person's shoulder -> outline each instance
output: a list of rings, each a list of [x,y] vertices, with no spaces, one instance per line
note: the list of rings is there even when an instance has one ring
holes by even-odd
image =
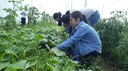
[[[86,23],[83,21],[80,22],[81,26],[79,27],[87,29],[91,27]]]

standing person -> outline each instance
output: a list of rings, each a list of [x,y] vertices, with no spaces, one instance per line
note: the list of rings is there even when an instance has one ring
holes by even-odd
[[[21,24],[24,25],[26,24],[26,11],[22,11],[24,12],[21,12]]]
[[[98,35],[95,30],[84,22],[84,19],[81,12],[77,11],[73,11],[75,12],[71,13],[71,17],[70,22],[73,28],[74,28],[72,32],[70,37],[59,45],[54,48],[51,49],[51,53],[55,53],[54,52],[53,50],[55,49],[59,49],[63,51],[68,50],[68,51],[67,55],[73,57],[71,58],[75,61],[77,61],[80,63],[78,64],[83,64],[83,62],[81,58],[82,57],[96,56],[100,54],[101,52],[102,47],[101,45],[101,41]]]
[[[53,16],[54,20],[58,22],[58,26],[62,26],[62,22],[61,17],[62,14],[59,12],[57,12],[53,14]]]

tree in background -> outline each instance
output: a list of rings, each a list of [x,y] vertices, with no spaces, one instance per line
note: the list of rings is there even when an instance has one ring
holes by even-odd
[[[5,25],[8,26],[12,26],[10,25],[15,26],[17,22],[16,23],[16,19],[18,16],[17,11],[20,11],[24,9],[22,5],[23,0],[9,0],[8,2],[13,4],[13,8],[6,8],[2,9],[5,10],[8,14],[8,15],[4,17]]]

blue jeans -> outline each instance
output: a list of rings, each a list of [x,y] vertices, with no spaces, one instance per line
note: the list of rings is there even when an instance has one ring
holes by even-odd
[[[83,65],[83,62],[79,53],[77,50],[77,48],[75,46],[73,47],[68,48],[67,52],[67,56],[71,57],[73,61],[78,61],[78,64]]]
[[[26,18],[21,18],[21,24],[24,25],[26,24]]]
[[[94,57],[98,57],[96,56],[100,55],[100,53],[96,51],[93,51],[84,56],[81,56],[77,50],[75,49],[77,48],[68,48],[67,56],[68,54],[69,58],[71,56],[73,61],[78,61],[78,64],[83,65],[84,63],[83,58]]]
[[[97,23],[100,18],[100,14],[97,9],[96,12],[92,15],[88,18],[90,19],[88,19],[92,27],[94,27]]]

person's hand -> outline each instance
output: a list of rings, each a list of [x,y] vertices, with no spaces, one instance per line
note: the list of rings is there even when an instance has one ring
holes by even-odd
[[[55,47],[56,48],[52,48],[50,51],[51,54],[58,56],[65,56],[66,55],[65,52],[62,51]]]
[[[55,55],[55,50],[57,50],[57,48],[52,48],[51,50],[50,48],[50,53]]]

